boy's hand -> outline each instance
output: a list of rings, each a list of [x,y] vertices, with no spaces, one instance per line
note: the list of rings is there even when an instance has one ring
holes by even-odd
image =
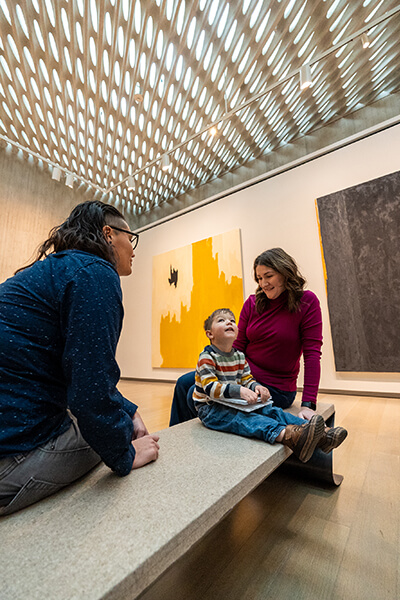
[[[263,402],[267,401],[270,397],[270,393],[268,389],[268,388],[265,387],[260,385],[256,385],[255,390],[258,394],[260,397],[262,402]]]
[[[240,397],[248,402],[248,404],[255,404],[257,401],[258,397],[258,393],[246,387],[242,386],[241,385],[240,392]]]

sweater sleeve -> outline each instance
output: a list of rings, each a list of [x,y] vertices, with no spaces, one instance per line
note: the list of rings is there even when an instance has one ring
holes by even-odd
[[[250,314],[250,297],[244,303],[240,315],[238,325],[238,335],[233,345],[235,349],[239,350],[244,353],[246,353],[246,349],[249,341],[247,337],[246,332]]]
[[[316,295],[309,291],[308,306],[300,325],[300,333],[302,340],[304,363],[304,384],[302,398],[302,402],[316,402],[320,378],[320,369],[322,338],[322,315],[319,301]]]
[[[121,329],[123,314],[121,289],[118,275],[111,267],[98,262],[94,262],[77,272],[64,291],[61,303],[61,313],[62,330],[65,337],[64,351],[62,361],[68,389],[68,406],[77,419],[82,435],[89,444],[100,456],[107,466],[121,476],[127,475],[131,470],[135,455],[135,451],[131,443],[133,428],[132,417],[137,407],[125,399],[116,388],[120,374],[115,358],[116,349]]]
[[[214,359],[210,353],[204,350],[200,355],[199,360],[197,364],[195,378],[195,390],[193,396],[194,400],[202,400],[202,391],[208,397],[213,400],[221,398],[240,398],[240,385],[238,384],[227,382],[220,382],[216,373],[217,367]]]
[[[248,364],[247,361],[245,361],[243,370],[242,374],[241,383],[242,386],[250,388],[253,391],[255,391],[255,386],[259,385],[252,375]]]

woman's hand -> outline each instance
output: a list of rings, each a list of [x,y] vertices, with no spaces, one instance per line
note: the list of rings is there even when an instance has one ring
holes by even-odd
[[[270,393],[268,389],[268,388],[265,387],[260,385],[257,385],[255,388],[256,393],[260,396],[261,402],[266,402],[270,397]]]
[[[301,409],[298,414],[299,417],[304,419],[309,420],[316,414],[316,412],[310,408],[306,407],[301,407]]]
[[[133,426],[132,440],[138,439],[143,437],[149,434],[149,433],[143,421],[138,412],[137,410],[132,418]]]
[[[258,396],[257,392],[253,391],[247,387],[241,386],[240,391],[240,397],[248,402],[248,404],[254,404],[257,402]]]
[[[159,436],[153,434],[149,435],[145,435],[133,441],[132,444],[135,449],[136,454],[133,462],[132,469],[136,469],[142,467],[150,462],[154,461],[158,458],[159,444],[158,445]]]

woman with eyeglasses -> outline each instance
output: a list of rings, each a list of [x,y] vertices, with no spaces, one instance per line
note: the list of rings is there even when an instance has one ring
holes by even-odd
[[[85,474],[102,460],[119,476],[128,475],[132,469],[141,467],[158,458],[158,436],[149,434],[134,404],[125,399],[116,388],[120,374],[115,355],[123,318],[123,312],[120,276],[130,275],[138,236],[130,230],[122,214],[113,206],[97,201],[78,204],[64,223],[52,230],[49,237],[38,249],[36,260],[0,285],[0,515],[10,514],[55,492]]]

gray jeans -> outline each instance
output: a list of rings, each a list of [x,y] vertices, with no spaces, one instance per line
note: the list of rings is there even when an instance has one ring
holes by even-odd
[[[0,458],[0,516],[10,514],[36,502],[52,494],[85,474],[102,460],[83,438],[74,419],[69,429],[64,433],[41,446],[29,452],[10,457]]]

